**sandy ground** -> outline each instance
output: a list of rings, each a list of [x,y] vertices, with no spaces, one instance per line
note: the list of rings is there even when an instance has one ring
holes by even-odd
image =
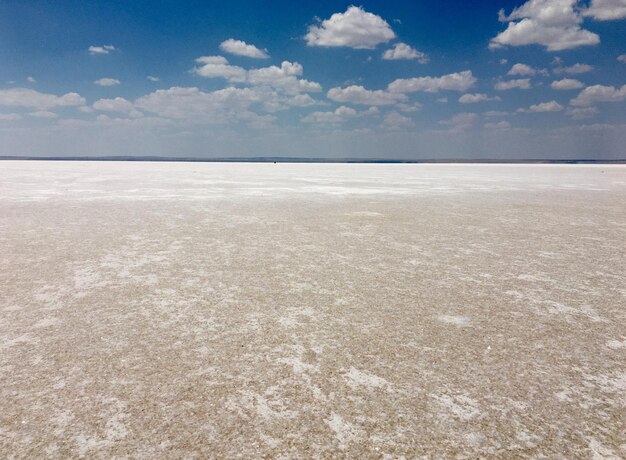
[[[501,457],[626,458],[626,166],[178,164],[156,163],[0,162],[0,456],[4,458],[71,457],[188,458],[263,457],[296,458]]]

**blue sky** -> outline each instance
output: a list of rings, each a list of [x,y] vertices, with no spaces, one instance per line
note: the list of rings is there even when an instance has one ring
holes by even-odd
[[[153,155],[215,157],[240,156],[279,156],[393,158],[582,158],[611,159],[626,158],[626,0],[540,0],[496,2],[436,1],[339,2],[247,1],[213,2],[49,1],[0,1],[0,151],[0,155]]]

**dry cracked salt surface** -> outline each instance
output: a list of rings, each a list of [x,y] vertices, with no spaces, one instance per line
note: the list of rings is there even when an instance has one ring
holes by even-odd
[[[345,458],[485,457],[626,458],[626,166],[537,165],[411,165],[22,162],[0,162],[0,456],[4,458],[183,458]]]

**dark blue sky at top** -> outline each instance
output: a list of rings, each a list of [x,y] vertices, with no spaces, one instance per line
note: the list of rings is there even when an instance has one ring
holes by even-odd
[[[94,43],[117,43],[122,52],[108,58],[119,65],[124,77],[143,77],[146,72],[172,78],[179,82],[181,71],[188,70],[197,56],[219,53],[218,46],[221,41],[232,36],[268,49],[277,62],[283,59],[296,60],[303,64],[308,78],[332,85],[339,79],[365,78],[383,87],[391,79],[432,73],[453,71],[477,61],[496,62],[503,57],[548,64],[555,53],[539,53],[536,46],[510,50],[506,53],[489,51],[486,44],[504,27],[497,19],[498,8],[510,11],[521,2],[463,1],[433,1],[360,2],[356,4],[387,19],[401,40],[427,52],[432,58],[427,68],[412,62],[395,62],[383,69],[362,63],[372,50],[308,48],[302,37],[315,17],[328,18],[332,13],[344,11],[348,3],[340,1],[305,2],[232,0],[227,2],[135,1],[114,0],[97,2],[78,1],[12,1],[0,3],[0,51],[3,62],[1,78],[10,80],[42,71],[56,71],[58,88],[72,89],[68,74],[89,80],[106,70],[111,63],[91,56],[89,67],[85,66],[86,47]],[[621,45],[625,36],[624,23],[586,23],[587,29],[601,31],[604,47],[559,51],[558,56],[593,57],[595,62],[602,60],[613,65],[615,60],[612,44]],[[353,66],[358,66],[359,74],[355,77]]]
[[[524,1],[362,1],[354,4],[385,19],[397,35],[397,39],[374,49],[308,47],[303,37],[316,18],[327,19],[334,13],[343,13],[351,3],[340,1],[295,2],[291,1],[102,1],[0,1],[0,88],[31,87],[42,93],[60,94],[75,92],[86,98],[88,105],[100,98],[122,97],[130,101],[156,90],[178,86],[213,91],[228,86],[222,80],[202,78],[190,72],[196,58],[211,55],[226,55],[231,64],[249,68],[278,65],[284,60],[303,64],[303,78],[321,83],[324,92],[315,96],[321,100],[328,89],[355,84],[371,89],[385,89],[394,79],[427,76],[438,76],[470,69],[479,82],[469,91],[502,96],[502,102],[481,107],[481,111],[492,110],[514,112],[516,108],[555,99],[564,106],[576,93],[555,93],[547,85],[557,77],[539,78],[531,91],[493,92],[494,82],[504,79],[511,65],[519,62],[549,70],[556,55],[567,65],[584,62],[594,66],[593,72],[577,77],[587,85],[601,84],[619,87],[625,83],[626,64],[617,61],[617,56],[626,53],[626,20],[608,21],[585,20],[584,28],[601,36],[601,44],[551,52],[539,45],[514,46],[496,50],[488,49],[489,41],[507,26],[498,21],[498,10],[511,11]],[[423,105],[422,111],[409,115],[416,124],[410,132],[436,128],[438,122],[463,112],[475,111],[476,106],[459,106],[457,93],[418,94],[414,99]],[[517,117],[515,125],[528,129],[560,128],[595,123],[619,125],[626,122],[624,103],[606,104],[593,120],[573,121],[563,116]],[[435,153],[450,150],[453,157],[471,155],[468,150],[459,150],[458,145],[469,143],[491,155],[496,154],[502,139],[495,140],[487,147],[483,141],[476,143],[476,132],[462,134],[467,139],[434,145],[437,139],[427,141]],[[227,38],[235,38],[268,50],[271,59],[258,60],[223,54],[218,45]],[[381,53],[399,40],[429,55],[430,63],[423,65],[413,60],[381,61]],[[399,133],[390,144],[398,151],[394,156],[410,156],[410,133]],[[58,146],[48,152],[41,148],[42,143],[27,145],[16,142],[11,145],[23,154],[60,154]],[[322,146],[334,145],[333,152],[339,152],[350,140],[335,132],[323,134]],[[89,55],[88,46],[113,44],[117,50],[105,56]],[[195,141],[183,140],[185,153],[202,155],[201,140],[197,135]],[[95,79],[112,76],[123,83],[109,88],[93,85]],[[316,110],[332,110],[341,104],[330,103],[326,108],[315,107],[296,111],[299,117]],[[280,153],[301,152],[301,146],[291,139]],[[252,154],[252,144],[248,147],[238,145],[235,153]],[[294,115],[282,111],[277,117],[279,125]],[[31,129],[48,129],[42,120],[34,120]],[[38,82],[34,86],[23,83],[30,75]],[[439,105],[433,101],[444,96],[451,102]],[[170,144],[167,151],[154,152],[173,154],[177,144]],[[620,155],[612,140],[609,155]],[[159,76],[159,82],[147,81],[146,75]],[[570,148],[570,143],[565,140],[559,144],[562,149]],[[16,134],[3,127],[5,137]],[[534,146],[535,154],[548,155]],[[112,155],[129,153],[112,150]],[[519,132],[510,136],[531,135]],[[12,110],[0,107],[0,113]],[[564,150],[557,155],[568,156]]]

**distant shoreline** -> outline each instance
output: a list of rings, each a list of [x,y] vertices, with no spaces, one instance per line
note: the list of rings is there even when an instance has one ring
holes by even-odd
[[[576,159],[458,159],[377,159],[355,158],[340,158],[336,159],[326,158],[273,157],[234,157],[212,158],[182,157],[140,156],[101,156],[97,157],[63,156],[42,157],[34,156],[0,156],[0,160],[41,161],[117,161],[140,162],[183,162],[216,163],[230,162],[235,163],[329,163],[338,164],[342,163],[383,164],[422,164],[426,163],[449,164],[453,163],[474,164],[626,164],[626,159],[610,160]]]

